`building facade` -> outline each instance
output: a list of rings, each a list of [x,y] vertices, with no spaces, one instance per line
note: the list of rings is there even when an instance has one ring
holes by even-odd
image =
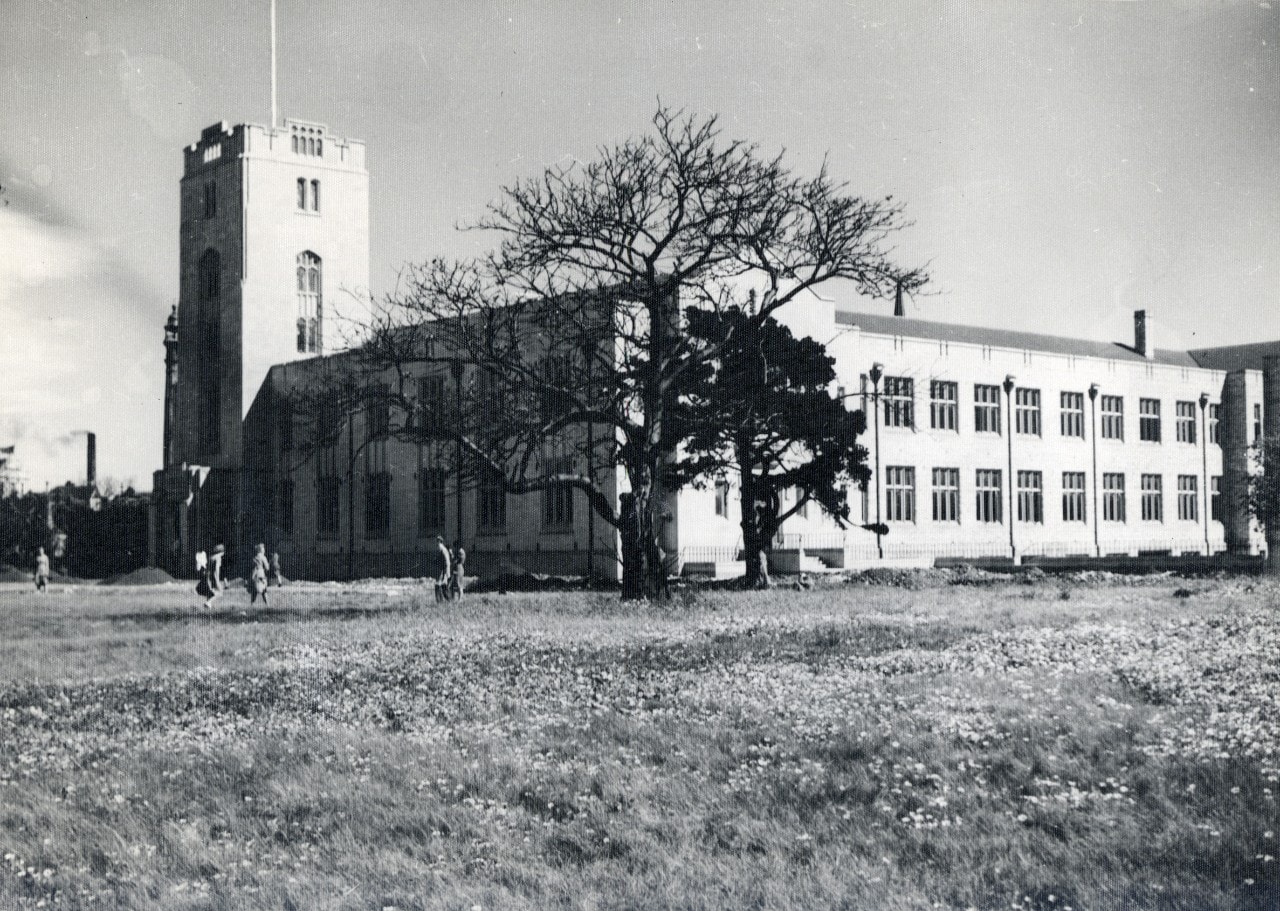
[[[244,445],[242,421],[272,365],[316,356],[340,346],[339,316],[359,318],[357,295],[368,288],[368,179],[364,143],[335,136],[320,124],[286,119],[282,126],[216,124],[202,131],[199,141],[186,148],[180,190],[179,299],[168,363],[164,468],[156,475],[155,561],[173,571],[189,572],[195,551],[242,538]]]

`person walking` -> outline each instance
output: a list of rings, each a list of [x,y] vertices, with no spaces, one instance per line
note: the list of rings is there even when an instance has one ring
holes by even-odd
[[[203,608],[210,609],[215,599],[221,595],[223,588],[221,573],[222,560],[225,553],[225,547],[219,542],[208,556],[202,586],[198,586],[197,590],[206,597]]]
[[[452,554],[452,570],[449,594],[451,600],[462,601],[465,583],[465,570],[467,554],[459,538],[455,542]]]
[[[269,584],[273,584],[277,587],[283,587],[284,579],[282,572],[280,558],[278,552],[273,552],[271,555],[268,577]]]
[[[45,552],[43,547],[38,547],[36,561],[34,576],[35,585],[38,592],[46,592],[51,572],[49,559]]]
[[[448,599],[451,579],[451,554],[442,536],[436,536],[438,558],[440,564],[439,571],[435,584],[435,594],[437,604]]]
[[[249,581],[247,586],[251,597],[251,605],[256,604],[257,598],[261,596],[265,606],[269,605],[267,592],[268,588],[268,576],[270,568],[265,552],[265,545],[260,543],[256,545]]]

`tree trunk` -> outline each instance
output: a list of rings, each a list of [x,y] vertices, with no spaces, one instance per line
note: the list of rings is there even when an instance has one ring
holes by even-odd
[[[642,481],[631,493],[624,494],[619,523],[623,560],[622,600],[663,599],[668,596],[666,568],[658,546],[656,529],[660,527],[654,516],[661,511],[661,503],[653,497],[650,485]]]
[[[1267,551],[1264,567],[1264,574],[1275,577],[1280,576],[1280,528],[1272,530],[1271,525],[1277,523],[1273,522],[1264,527]]]
[[[771,583],[768,566],[766,547],[767,542],[762,533],[754,477],[749,470],[741,473],[741,523],[745,564],[744,588],[763,589],[770,587]]]

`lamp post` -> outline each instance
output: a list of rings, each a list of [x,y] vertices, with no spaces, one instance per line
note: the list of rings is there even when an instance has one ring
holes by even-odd
[[[1096,402],[1099,391],[1099,386],[1096,382],[1089,386],[1088,395],[1091,405],[1091,424],[1090,429],[1092,449],[1092,470],[1093,518],[1095,545],[1095,557],[1101,557],[1099,531],[1098,494],[1097,463],[1097,439]]]
[[[879,393],[879,383],[883,375],[883,365],[877,362],[872,365],[869,375],[873,389],[873,407],[872,421],[874,428],[875,452],[875,488],[876,510],[876,539],[878,559],[883,559],[881,508],[881,474],[880,463],[881,457],[879,437],[879,423],[880,419],[878,399]]]
[[[1012,453],[1013,425],[1013,393],[1016,386],[1016,377],[1010,373],[1004,380],[1003,387],[1006,394],[1006,402],[1008,413],[1006,418],[1007,434],[1009,500],[1009,541],[1011,560],[1015,566],[1019,563],[1015,544],[1014,527],[1015,516],[1014,501],[1014,475]]]
[[[1202,392],[1198,400],[1201,414],[1202,471],[1204,492],[1204,519],[1205,551],[1206,557],[1211,556],[1210,534],[1209,525],[1210,520],[1211,496],[1207,466],[1207,447],[1208,443],[1207,424],[1207,406],[1209,402],[1208,394]]]
[[[456,419],[455,450],[455,501],[456,523],[456,542],[461,543],[463,535],[462,500],[462,439],[463,429],[462,386],[463,364],[461,359],[455,358],[450,361],[450,367],[455,384]]]

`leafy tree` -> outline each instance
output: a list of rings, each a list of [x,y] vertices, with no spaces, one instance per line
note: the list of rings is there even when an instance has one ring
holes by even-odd
[[[1270,575],[1280,575],[1280,434],[1270,433],[1260,437],[1249,449],[1251,465],[1246,492],[1246,502],[1248,510],[1264,531],[1267,545],[1266,571]]]
[[[888,242],[908,223],[891,198],[868,200],[851,194],[824,169],[811,178],[797,177],[776,157],[763,157],[754,145],[724,139],[716,119],[687,116],[660,106],[649,133],[600,149],[592,160],[556,168],[509,185],[472,228],[495,233],[497,247],[466,261],[435,260],[405,269],[399,289],[382,302],[366,330],[359,355],[364,371],[398,377],[390,392],[400,413],[413,414],[412,375],[426,363],[464,363],[457,411],[449,422],[406,420],[395,436],[443,445],[463,478],[497,477],[517,495],[561,483],[582,492],[601,519],[617,526],[623,543],[623,597],[662,597],[665,578],[659,538],[679,478],[680,434],[671,413],[697,369],[716,360],[729,337],[716,341],[684,331],[682,313],[741,311],[738,328],[751,329],[785,306],[813,299],[809,292],[832,281],[848,281],[860,295],[887,298],[899,285],[910,292],[925,282],[924,272],[895,265]],[[620,466],[629,490],[624,509],[614,509],[613,472],[594,469]],[[758,307],[745,309],[752,287],[769,292]]]
[[[822,344],[810,338],[796,338],[787,327],[770,318],[755,322],[750,311],[731,307],[719,313],[692,309],[687,312],[687,332],[719,356],[704,365],[690,385],[677,413],[685,423],[687,458],[680,463],[679,476],[692,481],[733,472],[738,478],[741,495],[741,529],[747,569],[745,584],[751,587],[769,586],[767,550],[781,524],[812,501],[843,526],[850,512],[845,489],[849,483],[865,483],[870,474],[865,463],[867,452],[856,440],[866,427],[863,412],[847,410],[841,398],[830,391],[835,380],[834,361]],[[782,509],[782,492],[796,490],[795,501]]]

